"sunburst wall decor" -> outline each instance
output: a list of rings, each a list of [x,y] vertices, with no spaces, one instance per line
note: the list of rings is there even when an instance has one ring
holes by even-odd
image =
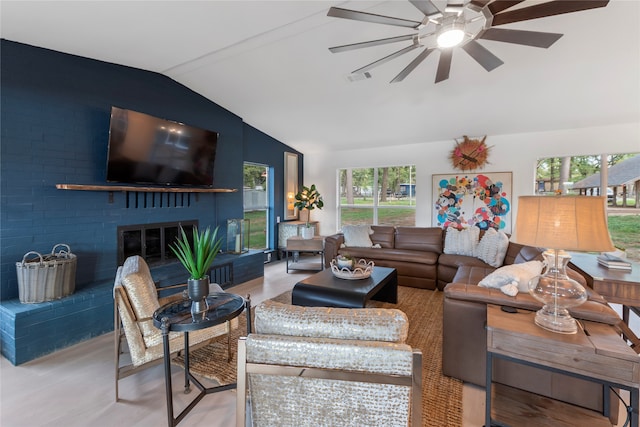
[[[486,135],[481,140],[477,139],[471,139],[465,135],[462,142],[456,140],[456,146],[451,152],[449,158],[454,168],[464,171],[479,169],[489,162],[487,161],[491,147],[486,145]]]

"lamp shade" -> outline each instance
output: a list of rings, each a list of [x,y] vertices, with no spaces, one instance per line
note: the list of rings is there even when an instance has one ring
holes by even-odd
[[[608,231],[605,204],[605,197],[593,196],[521,196],[518,200],[518,212],[514,232],[511,238],[513,242],[535,247],[570,250],[571,251],[611,251],[615,250]]]

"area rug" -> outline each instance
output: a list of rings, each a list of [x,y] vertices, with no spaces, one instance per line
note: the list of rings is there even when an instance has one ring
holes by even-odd
[[[410,326],[407,343],[413,347],[421,349],[423,356],[423,397],[422,401],[423,427],[460,427],[462,423],[462,382],[442,375],[441,359],[442,349],[442,330],[443,292],[406,287],[398,287],[398,305],[372,301],[367,306],[399,309],[407,314]],[[210,344],[192,352],[190,356],[191,372],[224,384],[236,382],[236,345],[238,337],[246,334],[246,316],[240,315],[238,328],[234,329],[231,336],[233,353],[231,361],[227,362],[227,343],[226,336],[220,337]],[[286,303],[291,303],[291,292],[286,292],[272,299]],[[179,357],[172,362],[183,367],[183,359]]]

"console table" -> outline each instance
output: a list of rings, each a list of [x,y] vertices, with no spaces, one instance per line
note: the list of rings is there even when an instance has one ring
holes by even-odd
[[[221,292],[211,293],[207,298],[208,308],[203,318],[194,319],[191,314],[191,300],[185,299],[171,302],[160,307],[153,314],[153,325],[162,330],[163,340],[164,363],[167,409],[168,425],[174,427],[186,416],[205,395],[231,389],[236,388],[236,383],[207,388],[202,385],[189,371],[189,332],[203,329],[223,323],[236,317],[246,310],[247,320],[247,334],[250,334],[251,326],[250,300],[237,295]],[[173,331],[178,332],[184,332],[184,358],[185,380],[185,393],[190,392],[190,382],[194,383],[200,392],[178,416],[174,418],[170,359],[171,357],[168,334]]]
[[[631,425],[638,427],[638,417],[640,377],[640,358],[625,342],[611,325],[585,321],[578,322],[584,327],[575,334],[562,334],[550,332],[534,324],[534,312],[519,309],[516,313],[505,313],[498,305],[487,305],[487,342],[485,426],[503,425],[492,423],[491,414],[491,390],[493,358],[502,358],[518,363],[556,372],[560,372],[599,383],[606,386],[630,390]],[[605,399],[604,410],[606,417],[609,411],[608,399]]]

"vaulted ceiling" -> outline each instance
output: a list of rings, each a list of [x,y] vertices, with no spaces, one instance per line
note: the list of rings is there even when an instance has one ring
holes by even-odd
[[[505,62],[489,73],[461,49],[454,50],[450,78],[435,85],[438,54],[431,55],[401,83],[389,83],[419,52],[409,53],[371,70],[371,78],[352,81],[350,73],[409,44],[384,45],[334,54],[328,47],[412,33],[398,27],[327,17],[327,11],[333,6],[421,21],[424,16],[415,6],[405,0],[381,1],[2,1],[0,35],[6,39],[105,61],[162,73],[242,117],[247,123],[303,152],[451,140],[466,135],[493,135],[573,128],[640,121],[640,1],[612,0],[606,7],[505,25],[501,27],[565,34],[548,49],[482,40],[481,44]],[[435,0],[436,5],[443,6],[446,2]],[[524,5],[542,2],[529,0]]]

